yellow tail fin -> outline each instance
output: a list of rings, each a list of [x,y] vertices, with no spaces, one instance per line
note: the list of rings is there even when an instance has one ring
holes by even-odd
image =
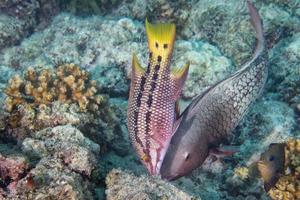
[[[174,42],[176,34],[176,29],[175,24],[171,23],[163,23],[153,24],[149,23],[147,19],[145,23],[148,40],[149,50],[156,56],[160,55],[164,58],[168,57],[172,54]]]

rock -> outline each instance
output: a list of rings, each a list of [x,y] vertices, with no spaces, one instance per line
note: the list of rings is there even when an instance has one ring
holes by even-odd
[[[190,66],[187,81],[186,79],[185,85],[182,92],[184,98],[191,98],[196,96],[202,93],[205,89],[228,76],[233,71],[233,67],[231,61],[227,58],[223,56],[217,48],[207,43],[199,41],[184,41],[180,40],[175,43],[173,65],[181,67],[188,61],[190,62]]]
[[[245,4],[237,4],[235,0],[223,2],[221,1],[199,1],[192,6],[190,11],[189,18],[179,33],[185,38],[189,38],[207,40],[211,43],[215,44],[226,56],[233,58],[234,63],[239,66],[249,58],[255,45],[255,34],[250,24],[248,11],[247,10]],[[271,43],[272,38],[275,37],[276,33],[283,31],[290,32],[299,32],[299,26],[295,25],[299,23],[299,18],[293,16],[293,15],[286,6],[278,6],[279,2],[273,3],[269,1],[262,2],[255,2],[255,5],[258,9],[264,24],[264,29],[267,36],[267,40]],[[294,7],[294,4],[291,1],[290,5]]]
[[[291,37],[286,38],[281,41],[276,45],[274,47],[270,53],[270,78],[267,85],[267,89],[277,95],[277,98],[287,103],[296,110],[296,106],[300,103],[300,88],[298,87],[300,83],[300,75],[299,77],[300,69],[300,47],[299,49],[300,44],[299,33]]]
[[[53,154],[54,159],[59,159],[70,169],[76,172],[86,176],[90,176],[92,171],[96,165],[96,160],[95,155],[98,155],[100,153],[100,149],[99,145],[93,142],[87,138],[83,136],[82,132],[71,126],[68,125],[55,127],[53,129],[49,128],[45,129],[34,134],[32,138],[27,138],[23,141],[22,146],[22,150],[27,154],[32,157],[37,157],[42,158]]]
[[[99,84],[103,84],[101,89],[105,91],[118,94],[127,95],[128,88],[128,84],[126,76],[126,69],[130,68],[132,52],[144,53],[140,49],[146,50],[146,44],[140,41],[142,28],[141,24],[127,18],[117,20],[107,19],[100,17],[79,18],[66,14],[61,14],[55,18],[49,27],[43,31],[35,34],[31,37],[23,41],[20,46],[10,48],[5,50],[4,54],[0,60],[6,66],[11,66],[15,63],[21,63],[24,68],[34,65],[37,66],[42,66],[50,68],[60,63],[74,63],[86,69],[91,70],[96,67],[100,69],[100,73],[95,69],[94,71]],[[107,73],[113,74],[107,77]]]
[[[29,165],[25,157],[20,155],[15,155],[5,156],[0,153],[0,182],[1,187],[7,187],[8,190],[13,190],[16,182],[21,179],[25,172],[29,169]]]
[[[39,23],[40,27],[44,26],[48,23],[52,16],[56,15],[58,11],[56,1],[52,0],[48,1],[42,0],[36,0],[26,1],[18,0],[6,1],[0,1],[0,31],[0,50],[5,47],[18,44],[23,38],[31,34],[33,30]],[[18,65],[18,62],[13,64]]]
[[[37,165],[21,180],[17,183],[15,192],[9,196],[12,199],[18,199],[26,196],[27,198],[32,199],[50,199],[52,198],[60,200],[69,199],[94,199],[91,192],[91,184],[81,176],[75,172],[66,167],[62,160],[56,159],[55,160],[52,156],[48,156],[41,159]]]
[[[31,169],[25,172],[23,171],[22,175],[14,184],[9,194],[7,194],[8,199],[18,199],[24,197],[31,199],[49,199],[53,198],[58,199],[93,199],[93,184],[87,178],[91,177],[92,171],[96,168],[97,164],[96,156],[99,156],[100,148],[98,144],[96,144],[87,138],[78,130],[69,125],[45,129],[34,134],[32,138],[26,138],[21,145],[24,153],[28,155],[31,160],[33,165]]]
[[[128,96],[129,84],[128,78],[131,71],[131,61],[133,52],[137,53],[141,64],[147,66],[147,45],[145,38],[144,25],[140,23],[127,18],[116,20],[100,17],[91,17],[83,19],[65,14],[61,14],[55,18],[50,26],[42,32],[38,33],[23,41],[19,47],[15,47],[5,50],[3,58],[3,65],[10,66],[14,63],[21,63],[24,68],[33,65],[38,65],[51,67],[57,63],[72,62],[91,71],[93,77],[97,82],[101,91],[109,93],[112,96]],[[204,42],[198,41],[184,41],[180,40],[175,43],[173,62],[171,64],[172,67],[184,65],[187,61],[191,61],[191,67],[185,89],[184,96],[189,98],[194,96],[202,91],[208,86],[230,74],[233,70],[230,60],[223,56],[217,48]]]
[[[252,160],[262,153],[271,143],[278,143],[283,142],[289,138],[294,136],[294,129],[296,124],[295,120],[295,116],[293,110],[286,104],[278,101],[266,100],[262,100],[253,105],[250,109],[249,113],[243,121],[235,132],[239,134],[235,142],[241,144],[241,151],[237,153],[235,158],[239,160],[241,159],[245,162],[248,162],[247,159]]]
[[[108,200],[112,200],[133,199],[137,200],[140,199],[168,199],[181,200],[196,199],[184,192],[171,185],[171,184],[164,181],[159,178],[151,177],[147,177],[144,175],[140,177],[137,177],[132,174],[120,170],[114,169],[106,176],[106,183],[107,187],[106,192],[106,196]]]

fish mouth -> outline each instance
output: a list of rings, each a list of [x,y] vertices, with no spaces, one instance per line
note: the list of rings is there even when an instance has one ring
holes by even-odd
[[[180,177],[181,177],[181,175],[177,173],[176,174],[164,175],[163,174],[161,175],[162,179],[169,181],[173,181]]]

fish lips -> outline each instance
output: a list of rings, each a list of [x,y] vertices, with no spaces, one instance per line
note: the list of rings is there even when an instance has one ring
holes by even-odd
[[[161,178],[168,181],[173,181],[183,176],[183,174],[179,173],[170,174],[166,173],[163,172],[165,171],[161,171],[160,174],[161,174]]]

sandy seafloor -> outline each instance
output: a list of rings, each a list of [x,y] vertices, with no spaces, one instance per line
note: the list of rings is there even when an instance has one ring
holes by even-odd
[[[191,62],[188,78],[183,89],[182,97],[184,106],[208,87],[219,80],[226,78],[250,58],[255,46],[255,34],[250,24],[245,2],[240,0],[193,0],[189,1],[141,0],[124,1],[120,0],[109,1],[105,0],[0,0],[0,7],[0,170],[0,199],[181,199],[201,199],[205,200],[232,199],[270,199],[262,187],[262,181],[258,179],[242,181],[234,175],[234,167],[245,166],[255,159],[271,144],[300,136],[300,0],[276,0],[254,1],[263,21],[269,56],[269,77],[262,95],[250,108],[247,114],[225,144],[240,146],[240,151],[231,156],[212,162],[207,162],[190,175],[168,183],[157,177],[149,177],[134,152],[129,140],[126,125],[126,113],[130,79],[132,53],[135,52],[143,66],[147,65],[147,45],[144,24],[146,17],[152,22],[169,21],[176,23],[177,33],[171,66],[181,66],[187,61]],[[89,80],[85,80],[85,72],[89,74]],[[83,89],[78,90],[81,80]]]

